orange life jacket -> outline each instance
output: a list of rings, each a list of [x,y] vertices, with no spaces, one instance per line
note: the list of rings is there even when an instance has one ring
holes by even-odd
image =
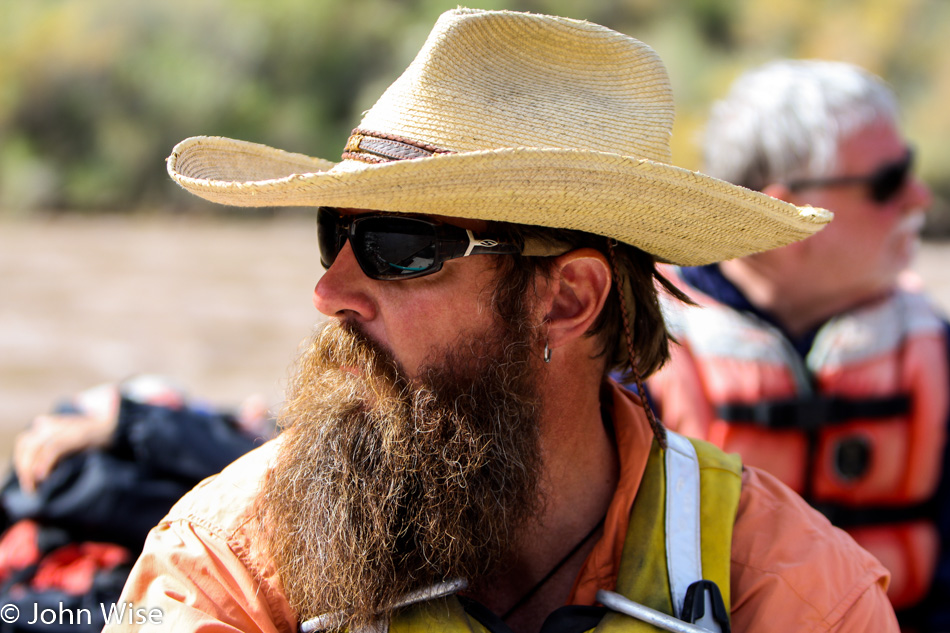
[[[890,570],[892,577],[888,595],[896,609],[911,606],[924,597],[932,581],[939,547],[938,533],[925,504],[933,496],[940,477],[948,412],[948,368],[944,324],[925,295],[899,290],[884,300],[836,317],[821,327],[804,361],[781,332],[752,314],[736,311],[691,288],[683,288],[702,307],[666,306],[672,331],[682,345],[651,388],[667,422],[684,433],[701,437],[742,457],[743,462],[773,473],[854,537]]]

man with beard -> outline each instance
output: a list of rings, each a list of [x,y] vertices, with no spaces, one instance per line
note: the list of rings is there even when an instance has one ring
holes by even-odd
[[[668,337],[656,295],[655,259],[687,264],[716,261],[790,243],[813,233],[830,219],[823,209],[801,208],[669,164],[673,104],[665,69],[653,50],[631,38],[587,22],[530,14],[459,9],[443,14],[415,61],[367,113],[348,141],[340,164],[239,141],[202,137],[182,141],[169,159],[169,172],[186,190],[227,205],[315,205],[323,274],[314,291],[314,305],[329,318],[302,356],[277,438],[195,489],[155,528],[122,596],[130,613],[156,608],[153,628],[264,631],[539,631],[543,623],[563,631],[644,628],[643,619],[713,630],[740,630],[895,631],[896,623],[884,593],[888,577],[881,566],[783,485],[712,447],[665,431],[638,397],[606,378],[608,370],[623,369],[634,381],[655,371],[668,356]]]
[[[900,131],[895,95],[880,79],[853,65],[830,61],[779,60],[746,72],[712,111],[704,145],[706,172],[798,205],[810,204],[833,210],[836,220],[819,234],[787,247],[722,263],[681,269],[674,274],[684,289],[702,308],[672,309],[678,346],[673,361],[650,382],[667,425],[688,435],[704,438],[781,478],[882,561],[891,573],[890,597],[903,627],[945,631],[950,625],[950,588],[946,584],[950,527],[940,517],[948,508],[944,447],[949,414],[948,325],[915,281],[901,278],[912,260],[932,194],[912,171],[913,153]]]

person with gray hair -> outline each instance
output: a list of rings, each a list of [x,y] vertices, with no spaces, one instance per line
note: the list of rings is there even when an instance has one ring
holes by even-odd
[[[806,178],[817,178],[832,173],[837,165],[839,139],[854,133],[875,120],[894,121],[898,120],[898,108],[894,94],[881,79],[861,68],[841,62],[798,60],[777,60],[743,74],[732,86],[728,96],[714,104],[706,128],[703,146],[704,168],[716,177],[755,190],[762,190],[772,183],[786,183]]]
[[[904,627],[946,630],[949,600],[941,577],[950,570],[944,551],[950,537],[938,519],[946,505],[944,455],[949,406],[948,325],[909,270],[932,195],[913,173],[913,151],[900,132],[895,94],[879,77],[851,64],[827,61],[782,60],[768,63],[741,76],[712,110],[704,137],[704,172],[791,203],[826,208],[836,215],[827,230],[793,245],[715,264],[674,269],[675,282],[702,308],[668,305],[673,333],[679,341],[670,364],[648,383],[666,424],[688,435],[704,438],[779,477],[877,556],[893,574],[888,594]]]

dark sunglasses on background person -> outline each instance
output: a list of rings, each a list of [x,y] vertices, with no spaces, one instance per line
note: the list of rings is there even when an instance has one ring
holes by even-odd
[[[563,254],[569,249],[565,246],[530,241],[523,245],[482,237],[477,239],[471,230],[419,217],[410,217],[388,213],[375,213],[356,215],[345,215],[330,207],[319,207],[317,211],[318,242],[322,266],[329,270],[348,239],[361,270],[370,278],[378,280],[401,280],[425,276],[439,271],[445,261],[477,254],[520,254],[528,256],[550,256]]]
[[[886,203],[899,193],[905,185],[910,175],[913,163],[913,151],[908,149],[906,155],[898,161],[884,165],[876,170],[872,174],[828,178],[804,179],[790,182],[786,185],[793,191],[812,188],[822,188],[858,184],[867,184],[871,199],[878,203]]]

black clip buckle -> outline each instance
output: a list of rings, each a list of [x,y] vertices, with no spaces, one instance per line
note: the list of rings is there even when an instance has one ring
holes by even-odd
[[[710,631],[721,633],[731,633],[730,620],[720,591],[717,585],[709,580],[700,580],[693,583],[687,588],[681,618],[685,622],[692,623]]]

